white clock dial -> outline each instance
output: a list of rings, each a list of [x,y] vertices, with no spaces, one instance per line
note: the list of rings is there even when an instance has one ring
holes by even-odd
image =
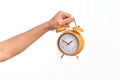
[[[74,35],[70,34],[69,35],[68,33],[63,35],[59,38],[58,45],[59,47],[62,52],[66,54],[73,54],[78,48],[78,41],[76,37]]]

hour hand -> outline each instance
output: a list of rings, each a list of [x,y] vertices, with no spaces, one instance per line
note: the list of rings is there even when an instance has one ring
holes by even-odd
[[[68,45],[73,42],[71,41],[68,43],[67,42]]]

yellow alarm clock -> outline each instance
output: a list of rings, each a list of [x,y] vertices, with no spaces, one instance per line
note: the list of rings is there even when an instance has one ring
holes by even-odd
[[[75,21],[74,20],[75,26],[71,29],[67,29],[67,27],[61,27],[56,30],[56,32],[59,32],[64,31],[59,37],[57,41],[57,45],[59,50],[63,55],[62,54],[61,59],[64,55],[71,56],[76,56],[78,58],[77,54],[79,54],[82,50],[84,46],[84,41],[83,37],[80,32],[84,32],[83,31],[82,27],[81,29],[80,26],[77,26]]]

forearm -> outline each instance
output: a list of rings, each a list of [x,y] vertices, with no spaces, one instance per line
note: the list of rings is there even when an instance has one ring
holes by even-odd
[[[15,36],[11,38],[0,43],[0,56],[2,56],[6,55],[6,58],[10,58],[20,53],[26,49],[28,47],[40,37],[45,33],[48,31],[49,31],[49,25],[47,21],[46,23],[44,23],[35,27],[36,28],[33,28],[25,32]],[[1,57],[0,59],[2,59]]]
[[[74,19],[71,15],[65,12],[59,11],[52,19],[47,22],[37,26],[27,31],[13,37],[7,40],[0,42],[0,62],[4,61],[20,53],[26,49],[28,47],[40,37],[45,33],[50,30],[54,30],[62,26],[68,26]]]

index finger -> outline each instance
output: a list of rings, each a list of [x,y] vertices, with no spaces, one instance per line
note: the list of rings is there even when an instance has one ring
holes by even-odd
[[[62,17],[62,19],[66,19],[67,18],[72,17],[72,15],[66,12],[60,11],[60,13]]]

